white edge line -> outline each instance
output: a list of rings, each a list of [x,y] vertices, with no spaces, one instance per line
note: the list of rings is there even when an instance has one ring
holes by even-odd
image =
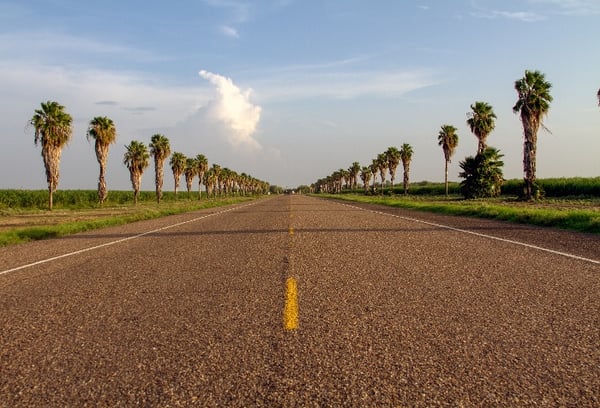
[[[446,229],[467,234],[473,235],[508,243],[546,252],[578,260],[600,265],[600,260],[591,259],[572,254],[554,250],[518,241],[508,239],[480,233],[472,231],[426,221],[421,220],[414,218],[401,216],[397,215],[374,210],[371,210],[344,203],[339,203],[340,204],[352,208],[370,212],[377,214],[388,216],[419,223]]]
[[[75,255],[116,244],[145,236],[154,233],[173,228],[182,225],[194,222],[213,216],[218,215],[251,205],[255,204],[257,202],[251,202],[253,203],[243,205],[209,214],[189,220],[166,226],[153,230],[101,244],[71,252],[23,265],[6,270],[0,272],[0,276],[6,274],[53,261]]]

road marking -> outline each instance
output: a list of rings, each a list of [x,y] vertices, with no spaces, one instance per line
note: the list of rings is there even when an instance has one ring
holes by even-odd
[[[284,328],[287,330],[293,330],[297,329],[298,325],[298,303],[297,282],[293,277],[289,277],[286,281],[286,291],[284,313],[283,311]]]
[[[213,216],[219,215],[238,209],[256,204],[258,202],[253,202],[251,203],[205,215],[189,220],[166,226],[160,228],[135,235],[98,245],[71,252],[23,265],[2,271],[0,271],[0,275],[6,274],[46,263],[79,254],[102,248],[138,238],[151,234],[169,229],[186,224],[198,221]]]
[[[294,229],[293,227],[289,227],[289,233],[290,235],[294,235]]]
[[[553,254],[594,264],[600,264],[600,260],[582,257],[574,254],[558,251],[543,247],[518,241],[485,234],[463,229],[441,224],[426,221],[410,217],[401,216],[380,211],[372,210],[359,207],[343,203],[337,203],[352,208],[370,212],[377,214],[393,217],[413,222],[421,223],[427,225],[450,230],[463,233],[486,238],[508,243],[525,247]]]

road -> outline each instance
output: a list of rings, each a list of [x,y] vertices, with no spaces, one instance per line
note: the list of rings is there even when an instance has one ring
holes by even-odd
[[[301,196],[280,196],[221,209],[212,209],[0,249],[0,407],[33,406],[282,406],[600,406],[600,236],[364,205],[355,205]]]

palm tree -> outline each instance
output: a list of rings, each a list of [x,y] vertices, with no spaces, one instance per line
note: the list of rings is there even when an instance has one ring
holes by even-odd
[[[207,198],[214,194],[215,187],[216,181],[216,176],[213,168],[209,168],[206,172],[204,176],[204,183],[207,194]]]
[[[184,154],[179,152],[174,152],[172,155],[169,163],[174,177],[174,194],[177,198],[177,193],[180,183],[181,175],[184,173],[186,164],[186,158]]]
[[[597,93],[598,103],[599,101],[599,107],[600,105],[600,88]]]
[[[379,169],[379,164],[377,159],[373,159],[372,162],[373,163],[369,166],[371,170],[373,177],[372,191],[373,193],[374,194],[376,190],[376,179],[377,173]]]
[[[49,195],[49,210],[52,210],[53,204],[53,194],[57,187],[59,179],[59,170],[61,154],[63,146],[69,141],[72,134],[72,116],[65,112],[65,107],[54,101],[41,102],[41,109],[36,109],[34,115],[29,123],[35,128],[34,139],[35,146],[39,141],[42,148],[42,155],[46,172]]]
[[[366,195],[368,192],[369,182],[372,176],[372,172],[370,168],[368,166],[362,167],[360,173],[360,177],[363,182],[364,189]]]
[[[134,192],[134,203],[137,204],[141,183],[142,175],[144,170],[149,164],[149,153],[146,145],[141,142],[133,140],[130,144],[126,146],[123,163],[126,165],[130,172],[130,178]]]
[[[192,158],[187,158],[186,160],[186,164],[184,169],[184,173],[185,177],[188,196],[188,200],[190,198],[190,194],[193,182],[193,178],[195,177],[197,170],[196,160]]]
[[[107,189],[105,179],[106,161],[107,163],[109,145],[115,142],[116,138],[116,129],[113,121],[107,117],[95,117],[90,121],[87,133],[88,140],[91,138],[95,139],[95,150],[98,163],[100,167],[100,171],[98,185],[98,196],[100,204],[103,204],[107,197]]]
[[[356,190],[358,182],[358,178],[361,168],[360,163],[355,161],[352,164],[348,169],[349,177],[350,175],[351,185],[352,190]]]
[[[524,193],[525,199],[530,200],[534,197],[534,186],[536,197],[538,194],[536,183],[536,161],[537,135],[540,125],[546,129],[542,122],[542,118],[548,113],[550,103],[553,99],[550,94],[551,84],[545,80],[545,75],[539,71],[530,71],[526,70],[524,77],[514,82],[518,96],[518,100],[513,108],[513,113],[520,113],[520,117],[524,131],[524,157],[523,161],[524,173]]]
[[[400,161],[400,151],[395,147],[389,147],[385,153],[387,159],[387,163],[390,174],[391,180],[391,193],[393,196],[394,190],[394,184],[396,169]]]
[[[412,159],[412,156],[414,152],[412,147],[409,143],[405,143],[401,146],[400,153],[400,157],[402,161],[403,167],[403,182],[404,192],[405,196],[408,193],[409,183],[410,164]]]
[[[467,122],[472,132],[478,139],[478,148],[477,153],[480,154],[487,148],[486,141],[487,137],[495,127],[495,122],[496,116],[491,105],[485,102],[480,102],[478,101],[471,105],[472,112],[469,113],[469,118]]]
[[[221,195],[222,191],[222,170],[221,166],[215,163],[213,163],[212,168],[214,175],[214,193],[216,196],[217,192],[220,196]]]
[[[154,158],[155,168],[155,181],[157,202],[159,203],[162,197],[163,175],[164,162],[171,152],[169,140],[167,137],[161,134],[154,134],[151,138],[150,151]]]
[[[377,164],[381,179],[381,193],[383,196],[384,188],[385,178],[388,166],[387,157],[385,153],[380,153],[377,157]]]
[[[458,136],[456,133],[457,129],[453,126],[449,125],[442,125],[440,130],[438,134],[438,143],[442,148],[444,153],[445,161],[445,188],[446,196],[448,196],[448,165],[455,150],[458,144]]]
[[[198,154],[196,157],[196,163],[197,169],[196,174],[198,175],[199,179],[198,184],[198,188],[199,198],[201,198],[201,187],[204,181],[205,174],[208,169],[208,161],[204,154]]]

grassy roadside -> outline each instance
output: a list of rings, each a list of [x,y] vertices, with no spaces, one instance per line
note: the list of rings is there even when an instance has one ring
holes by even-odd
[[[141,202],[137,206],[125,205],[96,208],[66,209],[56,209],[52,211],[32,210],[15,210],[5,209],[0,212],[0,247],[14,244],[63,236],[80,232],[139,221],[151,219],[203,209],[224,206],[253,200],[257,197],[228,197],[197,200],[164,201],[159,205],[154,202]]]
[[[586,199],[556,199],[537,202],[524,202],[518,201],[514,198],[506,198],[479,200],[465,200],[454,197],[449,198],[434,196],[393,196],[369,196],[354,194],[319,194],[318,197],[330,198],[365,203],[385,205],[391,207],[412,209],[449,215],[457,215],[486,218],[547,227],[553,227],[591,233],[600,233],[600,200]]]

